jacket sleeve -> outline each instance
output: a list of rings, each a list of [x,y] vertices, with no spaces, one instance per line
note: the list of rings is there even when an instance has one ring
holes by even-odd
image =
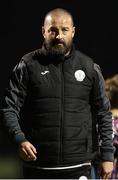
[[[100,146],[101,159],[107,161],[113,161],[114,153],[113,142],[112,133],[113,135],[112,124],[112,115],[110,109],[110,102],[107,96],[106,97],[105,88],[105,84],[104,79],[99,66],[96,64],[94,64],[94,83],[93,87],[94,105],[94,109],[96,113],[97,117],[98,130],[100,138],[101,145]]]
[[[18,144],[21,142],[26,141],[25,136],[21,129],[19,121],[20,119],[19,115],[21,107],[23,106],[25,98],[27,94],[27,90],[28,78],[27,68],[25,63],[22,59],[15,67],[12,72],[8,87],[5,92],[5,98],[4,98],[2,107],[1,111],[3,124],[8,133],[14,142]]]

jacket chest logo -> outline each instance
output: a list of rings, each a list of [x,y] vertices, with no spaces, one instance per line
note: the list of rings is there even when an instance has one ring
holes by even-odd
[[[85,76],[85,72],[82,70],[79,70],[75,71],[74,75],[77,81],[83,82],[82,81],[84,80]]]
[[[41,72],[41,75],[44,75],[50,72],[48,70],[44,70],[46,71]]]

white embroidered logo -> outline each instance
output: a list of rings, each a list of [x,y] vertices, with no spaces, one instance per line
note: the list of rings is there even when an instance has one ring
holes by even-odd
[[[47,70],[40,73],[43,75],[44,75],[50,72]]]
[[[81,180],[87,180],[89,179],[85,176],[82,176],[78,179]]]
[[[75,75],[76,80],[81,82],[82,81],[84,80],[85,76],[85,75],[84,71],[80,70],[76,70],[78,71],[75,71],[74,75]]]

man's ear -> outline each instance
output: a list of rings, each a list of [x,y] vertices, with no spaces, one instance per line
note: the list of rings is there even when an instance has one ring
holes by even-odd
[[[43,25],[42,27],[42,34],[45,39],[45,30]]]
[[[75,33],[75,27],[73,27],[72,34],[72,39],[74,37]]]

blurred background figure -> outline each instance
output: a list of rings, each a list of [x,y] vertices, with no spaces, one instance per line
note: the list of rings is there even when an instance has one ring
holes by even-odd
[[[112,175],[110,179],[118,179],[118,74],[114,74],[114,75],[106,79],[105,80],[105,88],[106,94],[109,99],[111,104],[111,108],[113,123],[113,136],[114,152],[115,152],[114,155],[114,167],[112,173]],[[92,170],[91,173],[92,179],[97,179],[101,178],[99,177],[100,171],[99,173],[100,169],[100,164],[101,158],[100,160],[100,156],[99,153],[93,162]],[[101,146],[101,141],[99,141],[99,146]]]
[[[113,170],[111,179],[118,179],[118,74],[113,75],[111,78],[106,79],[105,83],[106,89],[106,93],[110,100],[111,104],[111,109],[113,117],[113,133],[114,145],[115,149],[114,160],[114,170]]]

